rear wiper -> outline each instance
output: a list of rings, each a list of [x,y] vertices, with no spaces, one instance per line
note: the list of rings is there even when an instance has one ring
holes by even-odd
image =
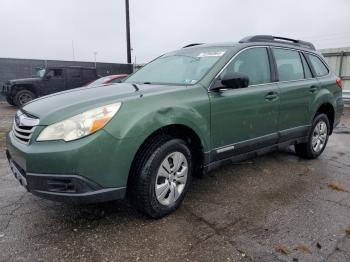
[[[143,84],[153,84],[150,82],[143,82]]]

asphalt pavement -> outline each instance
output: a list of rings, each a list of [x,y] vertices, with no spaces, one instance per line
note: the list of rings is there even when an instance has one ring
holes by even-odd
[[[25,191],[14,178],[10,171],[4,152],[4,134],[11,126],[15,109],[4,102],[0,102],[0,261],[350,261],[350,109],[345,112],[341,125],[330,138],[326,150],[319,159],[309,161],[298,158],[291,148],[236,164],[227,165],[212,172],[199,179],[195,179],[183,204],[177,212],[159,220],[151,220],[141,215],[126,201],[118,201],[95,205],[73,206],[38,198]]]

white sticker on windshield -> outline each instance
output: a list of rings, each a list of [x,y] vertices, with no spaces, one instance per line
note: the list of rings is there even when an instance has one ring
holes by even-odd
[[[218,57],[222,56],[225,52],[226,51],[207,51],[209,52],[204,52],[200,53],[197,57]]]

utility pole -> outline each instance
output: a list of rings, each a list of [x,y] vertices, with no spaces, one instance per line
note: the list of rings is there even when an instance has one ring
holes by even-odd
[[[74,44],[74,40],[72,40],[72,56],[74,62],[75,60],[75,51]]]
[[[127,63],[131,64],[131,52],[130,35],[130,25],[129,8],[129,0],[125,0],[126,19],[126,29],[127,47]]]
[[[97,56],[98,52],[96,51],[93,52],[94,56],[94,60],[95,70],[97,67]]]

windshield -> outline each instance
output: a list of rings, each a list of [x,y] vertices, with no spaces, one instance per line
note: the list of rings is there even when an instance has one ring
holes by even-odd
[[[45,71],[47,70],[43,69],[39,69],[37,72],[37,76],[41,78],[45,75]]]
[[[143,67],[124,81],[127,83],[142,83],[173,84],[196,84],[226,52],[227,48],[221,47],[198,47],[196,48],[186,48],[181,50],[166,54],[160,57]]]

